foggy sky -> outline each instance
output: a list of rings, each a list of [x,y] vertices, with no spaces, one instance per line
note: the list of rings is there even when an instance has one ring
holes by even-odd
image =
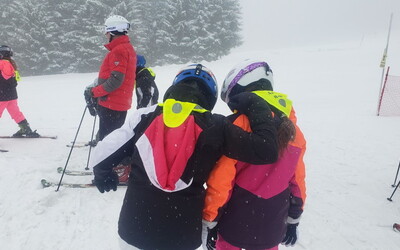
[[[334,43],[349,40],[362,40],[366,36],[371,37],[383,32],[387,34],[389,26],[390,15],[393,11],[392,34],[400,36],[400,0],[289,0],[241,0],[243,15],[243,31],[245,43],[253,48],[266,47],[273,48],[298,46],[322,43]]]

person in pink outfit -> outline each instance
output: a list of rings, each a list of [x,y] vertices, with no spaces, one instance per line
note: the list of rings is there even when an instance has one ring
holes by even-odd
[[[5,109],[8,111],[12,119],[19,125],[20,129],[12,136],[17,137],[39,137],[39,134],[32,130],[29,125],[24,115],[20,110],[18,103],[18,97],[16,88],[17,86],[17,82],[19,79],[19,75],[17,70],[17,66],[15,62],[11,57],[13,56],[13,52],[10,47],[5,45],[1,45],[0,48],[0,119]]]
[[[290,247],[295,245],[298,239],[297,230],[303,210],[306,197],[305,166],[303,159],[306,149],[306,140],[297,123],[297,119],[292,102],[285,94],[273,91],[273,72],[266,61],[255,59],[250,59],[237,64],[226,76],[221,93],[221,98],[234,113],[227,117],[232,123],[246,131],[251,131],[246,115],[238,112],[230,106],[229,100],[240,94],[248,92],[258,95],[270,108],[277,132],[277,136],[279,156],[276,162],[265,164],[253,164],[223,156],[218,161],[208,177],[205,204],[203,211],[203,232],[202,236],[203,248],[209,250],[278,250],[279,243]]]

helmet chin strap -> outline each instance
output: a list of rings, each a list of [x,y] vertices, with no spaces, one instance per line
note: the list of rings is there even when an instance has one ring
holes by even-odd
[[[110,37],[109,41],[110,43],[113,39],[114,41],[114,38],[119,37],[122,35],[113,34],[111,31],[110,33]]]
[[[109,41],[110,42],[113,40],[115,35],[113,33],[109,32],[110,36]]]

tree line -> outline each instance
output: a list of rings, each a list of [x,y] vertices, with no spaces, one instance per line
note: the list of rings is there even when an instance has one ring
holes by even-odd
[[[105,54],[106,50],[103,45],[107,43],[104,33],[104,22],[107,17],[114,14],[123,16],[131,22],[131,28],[129,35],[137,53],[145,55],[150,66],[170,64],[177,64],[198,61],[213,61],[228,53],[233,48],[238,46],[242,43],[240,34],[241,20],[240,4],[235,0],[148,0],[144,1],[136,0],[73,0],[65,1],[55,0],[51,1],[37,0],[0,0],[2,8],[0,19],[0,30],[1,44],[8,45],[13,48],[15,58],[23,75],[40,75],[47,74],[96,72]]]

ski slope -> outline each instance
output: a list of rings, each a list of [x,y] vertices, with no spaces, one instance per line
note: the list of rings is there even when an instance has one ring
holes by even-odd
[[[394,222],[400,222],[400,191],[394,195],[393,202],[388,202],[400,157],[400,117],[376,117],[376,111],[382,70],[379,66],[387,36],[385,19],[381,30],[376,30],[346,39],[326,40],[313,44],[295,43],[272,46],[264,46],[269,39],[262,39],[256,44],[253,40],[234,50],[230,55],[213,62],[201,62],[212,70],[216,76],[220,86],[231,67],[244,58],[264,58],[274,70],[275,90],[286,94],[293,100],[299,123],[307,139],[306,166],[307,198],[304,212],[299,228],[299,242],[293,249],[321,250],[356,249],[398,249],[400,244],[400,234],[393,231],[391,227]],[[0,155],[0,248],[18,250],[36,249],[47,250],[53,249],[66,250],[72,249],[105,250],[119,249],[119,238],[117,232],[117,223],[125,188],[121,187],[115,192],[101,194],[94,188],[78,189],[62,188],[56,193],[54,187],[42,188],[40,180],[44,178],[57,182],[61,176],[57,171],[57,167],[64,167],[70,151],[66,146],[73,140],[85,106],[83,95],[84,88],[96,78],[96,73],[23,77],[18,87],[20,107],[33,128],[43,135],[57,135],[58,139],[0,139],[0,148],[10,150]],[[154,68],[161,97],[172,81],[175,75],[183,65],[169,65]],[[392,33],[388,62],[391,67],[391,74],[400,75],[400,31]],[[73,150],[68,165],[70,170],[85,170],[89,148],[78,148]],[[94,120],[88,113],[84,118],[77,141],[89,141]],[[0,121],[0,135],[11,135],[18,129],[6,111]],[[64,182],[75,183],[90,183],[92,176],[64,176]],[[230,114],[226,104],[219,100],[213,112]],[[247,34],[255,34],[246,29]]]

